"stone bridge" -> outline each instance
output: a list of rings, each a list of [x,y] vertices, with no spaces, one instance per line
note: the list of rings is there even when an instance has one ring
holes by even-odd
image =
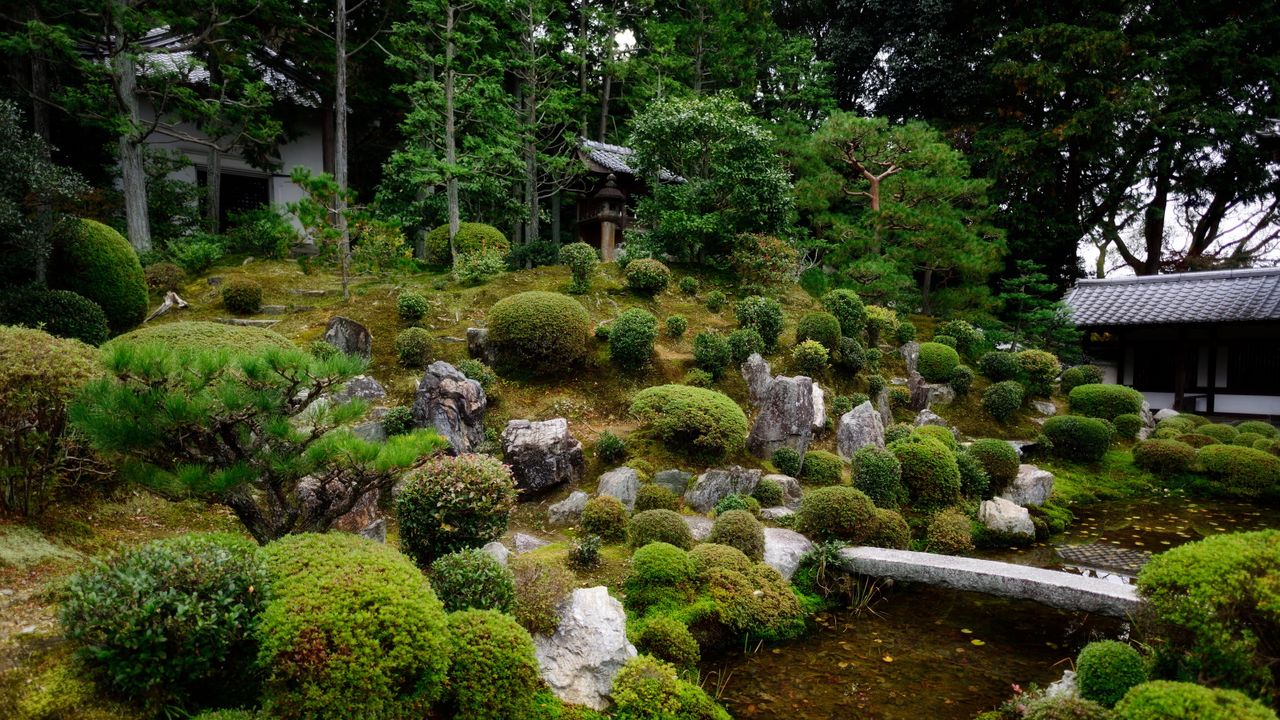
[[[1060,609],[1089,612],[1118,617],[1130,616],[1137,610],[1140,600],[1134,586],[1065,572],[1009,563],[928,553],[855,546],[841,551],[845,567],[852,572],[875,577],[883,577],[1005,597],[1031,600]]]

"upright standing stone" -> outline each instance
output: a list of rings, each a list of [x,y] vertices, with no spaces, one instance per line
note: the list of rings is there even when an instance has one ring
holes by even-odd
[[[847,459],[852,457],[857,450],[869,445],[881,448],[885,446],[885,428],[881,416],[872,406],[870,401],[866,401],[841,416],[837,430],[837,450],[839,455]]]
[[[467,328],[466,335],[469,356],[490,365],[494,364],[494,352],[493,347],[489,340],[489,331],[485,328]]]
[[[722,469],[713,469],[703,473],[684,495],[685,504],[697,512],[703,513],[711,511],[719,501],[730,494],[749,495],[754,492],[761,477],[761,471],[757,469],[748,470],[737,465]]]
[[[550,524],[557,525],[574,524],[578,522],[589,498],[586,492],[580,491],[575,491],[567,498],[548,507],[548,520]]]
[[[899,353],[903,359],[909,375],[917,371],[918,361],[920,349],[920,344],[915,341],[911,341],[902,345],[899,349]]]
[[[599,587],[575,590],[561,610],[559,628],[550,636],[534,635],[536,655],[544,682],[564,702],[601,710],[608,707],[614,676],[626,662],[637,655],[636,648],[626,640],[626,615],[620,602],[609,595],[606,587]]]
[[[436,361],[429,365],[419,385],[411,412],[417,427],[435,429],[450,445],[455,455],[470,452],[484,439],[483,419],[487,408],[487,398],[479,382],[467,378],[453,366],[443,361]]]
[[[813,380],[812,385],[812,396],[813,414],[812,431],[816,433],[826,426],[826,416],[825,393],[817,382]]]
[[[367,359],[371,358],[372,346],[372,335],[366,327],[355,321],[342,316],[334,316],[329,321],[322,339],[344,353],[350,355],[356,355]]]
[[[756,457],[769,458],[778,448],[789,447],[804,455],[812,438],[814,413],[813,404],[812,379],[803,376],[789,377],[778,376],[771,381],[761,402],[760,410],[747,441],[748,448]]]
[[[562,417],[544,421],[510,420],[501,437],[501,441],[505,460],[511,468],[517,485],[520,489],[537,492],[567,482],[576,482],[582,479],[585,464],[582,444],[569,433],[567,420]]]
[[[1055,475],[1032,464],[1023,463],[1019,465],[1018,473],[1012,484],[999,496],[1021,506],[1039,506],[1047,502],[1052,493]]]
[[[612,470],[600,476],[598,483],[597,494],[603,496],[610,496],[619,500],[629,513],[634,509],[640,483],[639,474],[634,468],[624,466]]]
[[[772,381],[771,369],[768,363],[758,353],[754,353],[741,365],[741,373],[748,386],[748,400],[754,406],[759,406],[763,401]]]

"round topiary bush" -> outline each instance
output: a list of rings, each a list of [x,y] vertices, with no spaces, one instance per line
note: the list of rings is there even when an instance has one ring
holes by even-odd
[[[482,223],[464,222],[459,224],[459,228],[454,238],[454,248],[458,255],[482,252],[489,252],[505,255],[510,252],[510,245],[504,234],[495,227]],[[452,265],[449,238],[449,227],[446,223],[428,232],[425,237],[425,256],[428,263],[435,265]]]
[[[1043,435],[1051,442],[1053,455],[1078,462],[1097,462],[1103,458],[1110,446],[1114,437],[1114,427],[1107,422],[1096,418],[1067,415],[1050,417],[1045,422],[1042,428]]]
[[[843,477],[843,468],[844,464],[840,457],[829,452],[819,450],[807,451],[803,459],[802,468],[798,478],[803,484],[817,487],[841,484]]]
[[[997,439],[980,439],[972,442],[968,448],[968,453],[981,463],[990,481],[992,489],[998,493],[1009,486],[1017,476],[1021,460],[1017,452],[1011,444],[1006,441]]]
[[[260,283],[251,280],[239,278],[233,278],[224,284],[221,291],[222,305],[230,312],[241,315],[249,315],[258,313],[261,309],[263,298],[263,289]]]
[[[670,282],[671,273],[668,267],[657,259],[645,258],[632,261],[627,266],[625,272],[625,280],[628,288],[637,293],[652,296],[664,290]]]
[[[115,338],[104,345],[104,350],[127,344],[157,343],[178,351],[204,350],[211,348],[225,348],[229,350],[257,353],[270,348],[295,349],[294,344],[279,333],[265,328],[227,325],[219,323],[202,321],[183,321],[156,325],[148,325]]]
[[[143,269],[145,281],[149,290],[161,294],[172,291],[179,291],[186,280],[186,272],[176,264],[168,262],[159,262],[148,265]]]
[[[679,279],[678,285],[682,293],[692,296],[697,294],[700,287],[700,283],[697,277],[691,275],[687,275]]]
[[[682,673],[695,673],[700,659],[700,646],[685,624],[669,616],[660,615],[646,621],[641,628],[635,644],[639,652],[669,663],[675,667]]]
[[[67,582],[59,613],[66,636],[78,645],[77,655],[112,691],[155,706],[201,704],[225,699],[226,692],[251,700],[256,684],[253,665],[259,648],[254,632],[270,592],[266,566],[255,543],[232,535],[193,534],[152,542],[120,554],[75,575]]]
[[[866,331],[869,347],[877,347],[882,340],[891,341],[896,339],[897,332],[900,325],[896,313],[891,309],[879,306],[870,305],[865,307],[867,316]]]
[[[763,507],[777,507],[782,505],[784,501],[784,491],[781,485],[774,479],[766,477],[760,480],[751,496]]]
[[[576,294],[582,294],[589,290],[591,277],[599,261],[599,257],[594,247],[582,242],[575,242],[561,247],[559,251],[559,259],[560,263],[569,267],[572,277],[570,291]]]
[[[1025,712],[1021,715],[1022,720],[1115,720],[1113,714],[1106,708],[1094,702],[1064,693],[1042,695],[1025,703]],[[979,717],[986,720],[984,716]]]
[[[489,337],[500,363],[507,368],[518,368],[536,374],[549,374],[558,372],[577,364],[585,354],[587,338],[590,331],[590,318],[585,308],[573,298],[557,293],[538,291],[528,291],[504,298],[493,305],[488,314]]]
[[[641,612],[655,605],[668,604],[672,601],[678,602],[684,594],[683,590],[693,582],[696,574],[695,565],[686,550],[666,542],[656,541],[644,545],[637,549],[631,560],[632,569],[625,582],[626,603],[628,608],[634,611]]]
[[[1000,382],[1017,379],[1020,369],[1016,356],[1012,353],[1005,351],[991,351],[983,355],[979,362],[979,370],[982,375],[993,382]]]
[[[876,529],[864,542],[869,546],[893,549],[908,549],[911,542],[911,532],[908,524],[901,514],[893,510],[882,508],[876,508]]]
[[[613,681],[611,696],[616,706],[615,717],[624,720],[730,720],[730,715],[717,705],[701,688],[679,679],[676,668],[670,664],[648,655],[640,655],[628,661],[618,672]]]
[[[1257,433],[1247,432],[1241,432],[1236,437],[1231,443],[1231,444],[1249,447],[1254,447],[1257,442],[1265,439],[1263,436]]]
[[[542,684],[533,642],[528,632],[511,616],[492,610],[466,610],[448,615],[448,626],[452,649],[447,688],[448,696],[457,711],[457,717],[474,718],[478,720],[506,720],[512,718],[533,717],[535,696]]]
[[[77,229],[56,249],[49,265],[48,283],[51,288],[69,290],[87,298],[102,308],[112,334],[119,334],[139,325],[147,315],[148,293],[145,277],[136,252],[122,235],[110,227],[92,220],[81,219]]]
[[[1083,648],[1077,657],[1076,663],[1077,683],[1081,696],[1106,707],[1112,707],[1133,687],[1147,681],[1147,670],[1142,656],[1132,647],[1126,643],[1110,640],[1090,642]]]
[[[713,513],[717,516],[732,510],[742,510],[750,512],[753,516],[759,513],[760,509],[760,504],[756,499],[750,496],[736,493],[730,493],[716,503],[713,509]]]
[[[514,576],[509,568],[482,549],[470,548],[443,555],[431,564],[428,574],[433,588],[447,611],[452,612],[469,609],[488,610],[509,613],[515,605],[515,591]]]
[[[1063,394],[1069,394],[1075,387],[1088,384],[1102,384],[1103,374],[1101,368],[1093,365],[1076,365],[1063,371],[1060,382],[1060,389]]]
[[[921,510],[936,509],[952,505],[959,500],[961,485],[960,474],[954,453],[938,441],[928,438],[914,436],[892,443],[889,447],[901,463],[903,483],[912,498],[914,509]]]
[[[0,324],[40,329],[54,336],[77,340],[92,345],[99,345],[106,341],[110,333],[107,318],[101,307],[91,300],[74,292],[63,290],[52,290],[37,286],[0,290]]]
[[[670,510],[657,509],[639,512],[632,516],[627,527],[628,544],[635,549],[652,543],[661,542],[686,550],[693,546],[694,542],[690,529],[678,513]]]
[[[647,388],[636,394],[630,406],[630,413],[641,421],[642,425],[669,446],[714,458],[735,454],[743,450],[748,429],[747,419],[741,408],[726,395],[711,390],[678,385],[665,385]]]
[[[781,447],[773,453],[771,460],[776,469],[782,474],[793,477],[798,477],[803,467],[803,458],[795,449],[788,447]]]
[[[638,490],[634,508],[636,513],[659,509],[677,511],[681,504],[681,497],[666,486],[654,483],[641,484]]]
[[[901,481],[901,464],[892,452],[872,445],[867,445],[856,451],[852,457],[853,475],[853,486],[866,494],[879,508],[897,508],[907,500],[907,492]]]
[[[842,327],[835,315],[825,312],[815,312],[804,315],[796,325],[796,342],[800,343],[807,340],[816,341],[834,355],[839,349],[839,342],[842,336]]]
[[[865,307],[861,299],[854,291],[846,289],[837,289],[828,292],[822,296],[821,301],[824,308],[837,318],[843,337],[856,338],[861,336],[865,328],[867,317]]]
[[[911,436],[914,431],[914,426],[907,423],[895,423],[885,428],[885,442],[887,446],[897,441]]]
[[[1127,440],[1134,440],[1144,425],[1142,418],[1136,414],[1125,413],[1115,417],[1112,422],[1115,428],[1117,437]]]
[[[1189,682],[1159,680],[1144,683],[1131,689],[1115,707],[1115,720],[1276,720],[1276,712],[1239,691],[1209,688]]]
[[[753,354],[763,354],[765,350],[764,342],[759,333],[753,328],[741,328],[729,333],[728,340],[731,357],[734,363],[740,364],[744,362]]]
[[[1242,497],[1255,497],[1280,488],[1280,457],[1249,447],[1219,444],[1203,447],[1196,452],[1196,462],[1216,484],[1218,490],[1227,495]]]
[[[726,295],[721,290],[713,290],[707,294],[705,301],[707,309],[713,313],[719,313],[723,308],[727,301]]]
[[[855,375],[866,365],[866,350],[863,345],[854,338],[842,337],[840,341],[839,349],[835,356],[835,363],[850,375]]]
[[[1237,424],[1236,429],[1241,433],[1255,433],[1267,439],[1280,439],[1280,429],[1268,422],[1255,420],[1248,420]]]
[[[956,452],[956,461],[960,472],[962,496],[969,499],[980,500],[991,496],[990,487],[990,479],[980,461],[966,451]]]
[[[792,352],[792,362],[798,370],[808,376],[819,376],[828,368],[830,356],[826,348],[816,341],[807,340],[795,346]]]
[[[957,395],[967,395],[971,388],[974,380],[974,374],[973,370],[966,366],[960,365],[953,370],[948,380],[949,385]]]
[[[654,315],[640,308],[631,308],[620,314],[613,323],[609,338],[610,355],[613,363],[625,369],[636,369],[649,364],[657,334],[657,320]]]
[[[1021,384],[1012,380],[1007,380],[991,384],[983,394],[982,403],[984,410],[996,420],[1002,422],[1008,422],[1021,407],[1024,397],[1024,390]]]
[[[287,719],[341,717],[420,718],[442,694],[451,651],[446,615],[425,576],[405,557],[389,546],[346,533],[290,535],[265,547],[272,597],[260,619],[258,665],[266,671],[264,705],[271,717]]]
[[[410,327],[400,332],[394,341],[393,349],[401,365],[410,368],[423,368],[431,362],[434,338],[430,332],[423,328],[417,327]]]
[[[621,501],[614,497],[606,495],[600,495],[590,499],[585,505],[579,522],[584,531],[589,534],[596,535],[606,541],[618,541],[625,537],[627,529],[627,511]]]
[[[1185,433],[1179,434],[1170,439],[1173,439],[1197,449],[1206,445],[1219,444],[1219,441],[1209,436],[1197,433]],[[1171,438],[1161,438],[1165,440]]]
[[[693,355],[695,363],[699,368],[707,372],[714,378],[719,378],[728,366],[732,356],[732,349],[728,340],[718,332],[712,331],[702,331],[695,336],[693,344]]]
[[[776,348],[778,338],[783,328],[784,320],[782,307],[777,300],[760,296],[750,296],[738,302],[735,307],[735,316],[740,327],[754,329],[760,336],[767,351]]]
[[[952,372],[959,366],[960,358],[955,348],[936,342],[924,342],[920,346],[917,368],[921,376],[926,380],[933,383],[949,382]]]
[[[870,498],[859,490],[846,486],[830,486],[815,489],[804,494],[797,512],[795,525],[797,530],[815,540],[841,540],[855,544],[862,542],[876,531],[876,507]]]
[[[916,326],[904,317],[900,322],[896,335],[896,341],[900,344],[904,344],[916,340],[918,333]]]
[[[479,546],[496,538],[506,530],[516,499],[516,487],[509,468],[493,457],[473,454],[434,457],[421,468],[411,473],[403,483],[395,501],[396,512],[400,527],[400,547],[422,567],[427,567],[439,556],[465,548]]]
[[[429,309],[429,304],[425,297],[419,293],[412,291],[404,291],[397,297],[397,313],[402,320],[413,322],[422,318]]]
[[[1133,449],[1133,460],[1136,467],[1161,475],[1186,473],[1195,458],[1195,448],[1180,441],[1165,439],[1149,439],[1136,444]]]
[[[946,335],[954,338],[956,342],[955,347],[965,357],[973,358],[984,342],[984,334],[967,321],[959,319],[954,319],[945,322],[936,328],[935,335]]]
[[[747,510],[730,510],[718,515],[706,542],[714,543],[736,548],[749,558],[757,562],[763,560],[764,548],[764,534],[762,524]]]
[[[672,315],[667,317],[665,323],[666,330],[669,337],[676,339],[682,338],[688,330],[688,320],[684,315]]]
[[[971,519],[958,509],[950,508],[937,513],[930,519],[926,532],[926,547],[928,551],[944,554],[961,554],[974,550]]]
[[[1233,442],[1238,436],[1239,432],[1235,427],[1222,423],[1207,423],[1197,427],[1196,432],[1213,438],[1222,443],[1229,444]]]
[[[1073,388],[1068,395],[1071,412],[1079,415],[1110,420],[1121,414],[1139,414],[1144,399],[1141,393],[1134,389],[1120,385],[1098,384],[1085,384]]]
[[[932,439],[942,444],[954,453],[959,449],[959,445],[955,435],[950,428],[937,425],[926,425],[915,429],[913,435]]]
[[[1057,357],[1051,353],[1045,351],[1032,349],[1019,352],[1016,356],[1019,366],[1021,376],[1030,394],[1038,396],[1048,396],[1052,390],[1052,384],[1060,372],[1061,365]]]
[[[689,556],[693,563],[697,577],[701,580],[706,580],[710,570],[715,569],[729,570],[741,573],[749,573],[755,564],[738,549],[724,545],[707,542],[702,542],[693,547],[689,552]]]

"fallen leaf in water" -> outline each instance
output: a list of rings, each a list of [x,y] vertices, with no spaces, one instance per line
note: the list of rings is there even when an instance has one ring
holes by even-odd
[[[975,646],[981,646],[985,645],[985,642],[979,639],[973,639],[972,641],[971,639],[971,644]]]
[[[970,629],[966,628],[961,628],[961,632],[965,634],[971,634],[974,632]]]
[[[893,662],[893,658],[889,655],[885,655],[882,659],[883,659],[883,661],[887,663],[891,663]]]

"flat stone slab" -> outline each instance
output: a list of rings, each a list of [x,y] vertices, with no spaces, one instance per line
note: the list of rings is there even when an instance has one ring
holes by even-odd
[[[272,327],[280,322],[280,320],[252,319],[219,317],[214,320],[222,324],[238,326],[268,328]]]
[[[1006,597],[1030,600],[1060,609],[1089,612],[1125,618],[1136,612],[1140,601],[1134,586],[1070,573],[1008,563],[919,552],[855,546],[839,551],[848,571],[876,577],[884,577]]]

